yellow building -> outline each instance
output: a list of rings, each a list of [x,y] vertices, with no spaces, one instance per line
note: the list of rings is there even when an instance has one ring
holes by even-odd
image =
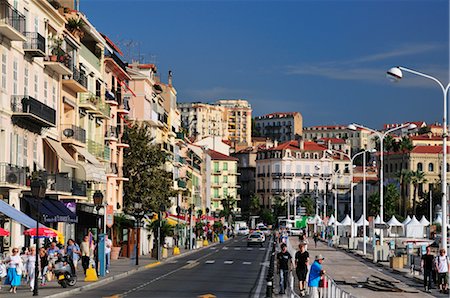
[[[251,106],[248,101],[240,99],[231,99],[227,100],[223,99],[219,100],[214,103],[219,106],[224,107],[227,119],[228,127],[227,131],[228,133],[228,139],[232,142],[233,146],[231,147],[242,146],[250,146],[251,144],[252,126],[251,128],[252,112]]]

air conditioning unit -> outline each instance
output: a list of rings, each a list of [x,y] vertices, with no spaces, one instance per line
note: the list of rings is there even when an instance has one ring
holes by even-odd
[[[15,173],[11,173],[7,175],[6,181],[11,184],[13,184],[17,183],[18,179],[17,175]]]

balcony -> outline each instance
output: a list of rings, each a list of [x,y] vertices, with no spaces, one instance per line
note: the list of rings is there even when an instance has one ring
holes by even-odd
[[[88,138],[87,143],[88,147],[88,151],[96,157],[99,158],[104,159],[105,151],[105,146],[92,140],[89,140]],[[109,147],[108,148],[109,150]]]
[[[26,40],[26,41],[23,46],[23,49],[25,53],[32,57],[44,57],[45,55],[46,43],[44,36],[36,32],[25,32]]]
[[[26,38],[23,33],[25,29],[25,23],[26,21],[25,16],[12,6],[9,4],[7,0],[0,0],[0,34],[6,37],[12,41],[26,41]]]
[[[282,177],[282,173],[280,172],[275,172],[277,173],[273,173],[271,174],[272,178],[280,179]]]
[[[43,128],[50,127],[55,127],[56,123],[56,111],[48,106],[37,100],[29,96],[13,95],[11,98],[11,109],[13,113],[12,118],[14,124],[21,126],[31,131],[38,132]]]
[[[211,185],[213,188],[220,188],[222,185],[218,182],[212,182]]]
[[[264,193],[265,191],[265,189],[257,189],[257,192],[260,193]]]
[[[183,140],[185,139],[185,135],[184,132],[176,132],[176,139]]]
[[[258,176],[256,177],[265,177],[265,173],[260,173],[256,175]]]
[[[108,175],[106,176],[117,176],[119,172],[118,169],[117,163],[110,163],[107,168],[106,174]]]
[[[105,160],[109,161],[111,156],[110,157],[111,153],[111,150],[109,146],[105,146],[104,149],[103,153],[103,157],[100,157],[104,160]]]
[[[21,167],[5,163],[0,163],[0,187],[15,188],[22,186],[26,186],[26,181],[27,177],[28,169],[24,167]]]
[[[79,100],[79,106],[86,109],[87,110],[91,113],[93,114],[97,114],[98,117],[103,117],[108,118],[110,114],[110,106],[104,103],[102,103],[101,98],[90,92],[86,92],[84,93],[80,93]]]
[[[105,138],[103,139],[110,141],[118,141],[119,131],[119,127],[113,126],[108,126],[106,127]]]
[[[58,173],[56,174],[47,174],[47,188],[46,192],[50,194],[61,193],[71,193],[72,191],[72,180],[68,175],[68,173]]]
[[[186,188],[187,185],[186,181],[179,179],[178,178],[177,183],[178,188]]]
[[[294,177],[294,173],[284,173],[284,177],[290,179],[292,179]]]
[[[109,91],[108,89],[105,93],[105,103],[106,103],[110,105],[116,106],[120,103],[119,102],[117,98],[121,96],[121,93],[113,90]]]
[[[72,179],[72,195],[77,196],[86,197],[87,195],[87,183],[88,182],[75,179]]]
[[[278,188],[274,188],[276,189],[271,189],[271,193],[274,194],[278,194],[282,192],[282,189]]]
[[[66,53],[61,49],[58,50],[58,55],[54,55],[48,56],[44,58],[44,64],[45,68],[56,73],[64,76],[65,75],[71,75],[72,73],[72,66],[73,62],[70,54]]]
[[[74,92],[78,93],[79,92],[86,92],[88,91],[87,86],[87,78],[84,73],[80,72],[80,70],[74,66],[73,68],[72,66],[72,74],[67,75],[63,76],[62,84],[66,87]]]
[[[337,189],[350,189],[350,184],[337,184]]]
[[[86,142],[86,132],[83,128],[73,125],[61,125],[61,139],[63,143],[70,143],[77,142],[85,144]]]
[[[101,70],[101,66],[100,59],[93,53],[84,45],[82,43],[79,53],[79,55],[85,59],[88,64],[89,64],[98,71],[100,72]]]
[[[129,103],[130,97],[126,96],[127,97],[123,97],[123,101],[119,101],[119,106],[117,112],[117,113],[122,114],[129,114],[130,112],[130,108]]]

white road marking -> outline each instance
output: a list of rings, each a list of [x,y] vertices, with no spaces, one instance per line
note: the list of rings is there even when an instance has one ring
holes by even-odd
[[[239,247],[235,247],[234,250],[241,250],[241,248]]]
[[[267,249],[264,247],[259,248],[260,251],[263,251]]]
[[[209,248],[212,250],[216,250],[218,248],[214,247]]]
[[[225,250],[228,250],[228,247],[224,247],[221,249]]]
[[[235,262],[233,261],[224,261],[224,264],[232,264]]]
[[[214,264],[215,262],[215,260],[208,260],[204,263],[209,264]]]
[[[186,263],[190,264],[196,262],[195,260],[188,260]]]
[[[172,260],[174,261],[169,261],[168,264],[173,264],[178,263],[178,260]]]
[[[246,265],[250,265],[253,263],[251,262],[245,262],[245,261],[241,264]]]
[[[253,250],[253,248],[247,248],[248,252],[249,251]]]
[[[266,270],[269,265],[268,257],[269,255],[270,250],[268,249],[265,254],[264,260],[266,260],[265,262],[261,262],[262,269],[259,276],[259,281],[254,295],[253,298],[257,298],[261,297],[263,284],[264,281],[266,276]]]

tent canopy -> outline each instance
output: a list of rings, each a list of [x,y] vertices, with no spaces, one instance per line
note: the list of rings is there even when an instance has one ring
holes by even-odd
[[[375,225],[376,224],[384,223],[381,219],[380,215],[377,215],[374,221]]]
[[[424,229],[423,225],[419,222],[415,216],[413,216],[413,217],[405,226],[405,236],[411,238],[423,238],[424,236]]]
[[[425,227],[430,225],[430,223],[426,218],[425,216],[422,216],[421,220],[419,222]]]
[[[411,218],[408,214],[407,218],[401,223],[404,225],[408,224],[411,220]]]
[[[394,214],[391,219],[387,222],[388,225],[392,227],[393,226],[403,226],[403,224],[398,221],[395,216]]]
[[[345,226],[350,226],[352,225],[352,221],[349,216],[348,214],[347,214],[344,219],[340,222],[340,225]]]
[[[368,220],[366,218],[363,222],[363,217],[361,214],[361,216],[357,222],[356,221],[356,226],[362,226],[364,225],[364,221],[365,221],[365,225],[368,226],[369,224]]]

